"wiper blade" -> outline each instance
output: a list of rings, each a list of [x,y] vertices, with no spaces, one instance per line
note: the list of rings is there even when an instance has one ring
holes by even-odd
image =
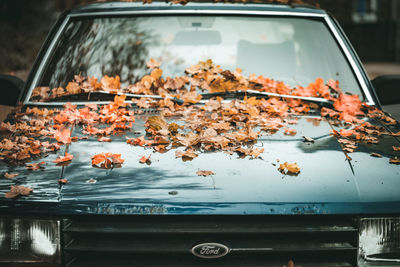
[[[164,99],[165,98],[159,95],[147,95],[135,94],[119,92],[115,92],[99,91],[95,91],[95,93],[98,93],[110,95],[126,95],[127,97],[138,98],[148,98],[160,100]],[[175,97],[169,96],[171,95],[167,95],[165,96],[180,105],[184,103],[184,101]]]
[[[332,107],[334,103],[330,100],[324,98],[312,97],[289,95],[280,94],[268,92],[262,92],[255,90],[253,90],[249,89],[251,90],[246,90],[230,91],[223,93],[213,93],[201,94],[204,96],[223,96],[232,95],[234,96],[240,94],[244,94],[256,96],[280,97],[282,98],[293,99],[302,100],[311,102],[316,103],[322,106],[328,106]]]

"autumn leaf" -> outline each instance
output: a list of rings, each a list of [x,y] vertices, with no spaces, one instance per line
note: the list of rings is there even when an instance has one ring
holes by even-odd
[[[61,130],[59,130],[54,133],[54,138],[60,143],[67,144],[71,142],[71,130],[68,128],[64,128]]]
[[[60,184],[67,184],[69,181],[67,179],[63,178],[64,179],[59,179],[58,182]]]
[[[112,139],[107,137],[101,136],[103,137],[99,137],[98,140],[100,142],[111,142],[112,140]]]
[[[284,130],[284,134],[287,135],[294,136],[298,133],[297,132],[295,129],[287,128]]]
[[[110,91],[117,91],[120,87],[120,78],[121,77],[117,76],[115,78],[105,75],[101,80],[100,82],[103,90]]]
[[[150,157],[151,157],[151,153],[150,155],[146,157],[147,156],[142,156],[139,161],[139,162],[143,164],[145,163],[149,165],[151,164]]]
[[[370,156],[380,158],[382,158],[382,155],[378,153],[372,152],[371,151]]]
[[[400,157],[396,157],[398,156],[391,158],[390,158],[389,162],[390,164],[394,164],[399,165],[400,163]]]
[[[189,161],[197,157],[198,155],[192,150],[180,151],[182,150],[177,150],[175,153],[176,158],[182,158],[183,161]]]
[[[12,179],[19,175],[20,174],[16,172],[12,173],[6,173],[8,172],[4,173],[4,177],[8,179]]]
[[[400,151],[400,147],[392,146],[393,151]]]
[[[260,155],[260,154],[264,152],[264,148],[255,148],[251,149],[250,153],[248,154],[254,158],[258,158]]]
[[[104,153],[102,153],[92,156],[92,166],[105,169],[108,169],[116,167],[120,167],[121,165],[124,161],[125,160],[121,158],[121,154],[116,154],[108,152]]]
[[[214,175],[216,174],[212,171],[206,170],[199,170],[195,173],[199,176],[203,176],[205,177],[210,175]]]
[[[26,164],[26,168],[29,170],[37,170],[44,169],[44,166],[42,166],[46,163],[42,161],[43,162],[38,163]]]
[[[63,163],[64,163],[68,162],[72,160],[74,156],[70,154],[67,152],[65,152],[65,156],[61,156],[59,157],[55,160],[53,162],[58,164]]]
[[[298,163],[290,163],[286,162],[282,164],[280,164],[280,167],[278,169],[282,174],[297,175],[300,173],[300,169],[297,164]]]
[[[126,95],[116,95],[114,98],[114,103],[118,106],[125,106],[125,103],[124,102],[126,98]]]
[[[21,186],[15,185],[17,186],[11,186],[11,187],[10,191],[5,194],[5,198],[15,198],[21,195],[26,196],[27,196],[34,190],[28,187]]]

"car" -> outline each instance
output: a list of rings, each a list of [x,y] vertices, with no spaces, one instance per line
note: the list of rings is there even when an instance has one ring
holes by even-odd
[[[400,82],[399,76],[386,76],[370,81],[349,41],[336,20],[324,11],[313,6],[293,4],[254,4],[190,3],[183,5],[164,3],[97,3],[74,9],[62,14],[49,34],[25,83],[14,77],[1,75],[2,104],[16,107],[1,124],[0,235],[0,263],[15,266],[356,266],[397,266],[400,260],[400,139],[400,124],[381,109],[381,104],[400,104],[396,89]]]

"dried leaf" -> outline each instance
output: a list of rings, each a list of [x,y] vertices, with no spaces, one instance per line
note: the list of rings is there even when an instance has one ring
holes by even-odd
[[[71,132],[69,128],[64,128],[61,130],[59,130],[54,133],[54,138],[59,142],[65,144],[67,144],[71,142]]]
[[[44,166],[42,166],[46,163],[42,161],[43,162],[38,163],[26,164],[26,168],[29,170],[37,170],[44,169]]]
[[[189,150],[183,151],[177,150],[175,153],[176,158],[182,158],[183,161],[189,161],[197,157],[198,156],[193,150]]]
[[[4,173],[4,177],[8,179],[12,179],[19,175],[20,174],[16,172],[12,173],[6,173],[8,172]]]
[[[400,157],[397,157],[398,156],[389,159],[391,160],[389,162],[390,164],[394,164],[399,165],[400,163]]]
[[[315,141],[313,138],[305,136],[303,136],[304,140],[304,142],[307,142],[314,143]]]
[[[378,153],[372,152],[371,151],[370,156],[380,158],[382,158],[382,155]]]
[[[210,175],[214,175],[216,174],[212,171],[208,170],[199,170],[195,173],[199,176],[203,176],[205,177]]]
[[[67,179],[63,178],[64,179],[60,179],[58,180],[59,184],[67,184],[69,181]]]
[[[161,63],[156,61],[156,60],[152,58],[147,62],[146,66],[151,69],[155,69],[160,67],[161,65]]]
[[[120,167],[121,165],[124,161],[125,160],[121,158],[121,154],[115,154],[108,152],[104,153],[102,153],[92,156],[92,166],[101,168],[106,169],[114,168],[116,167]]]
[[[15,185],[17,186],[11,186],[11,187],[10,191],[5,194],[5,198],[15,198],[21,195],[26,196],[27,196],[34,190],[28,187],[21,186]]]
[[[102,136],[104,137],[99,137],[98,140],[100,142],[110,142],[113,140],[110,138],[106,137]]]
[[[151,164],[150,157],[151,157],[151,153],[150,155],[146,157],[147,156],[142,156],[139,161],[139,162],[143,164],[145,163],[149,165]]]
[[[280,164],[280,167],[278,169],[282,174],[297,175],[300,173],[300,169],[297,164],[298,163],[290,163],[286,162],[282,164]]]
[[[393,151],[400,151],[400,147],[392,146]]]

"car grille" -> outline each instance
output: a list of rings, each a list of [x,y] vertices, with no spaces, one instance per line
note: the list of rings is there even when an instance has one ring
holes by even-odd
[[[97,216],[91,217],[81,216],[64,220],[62,229],[63,239],[63,256],[65,265],[70,266],[231,266],[286,266],[289,260],[293,260],[296,266],[356,266],[358,237],[358,230],[351,218],[346,217],[305,215],[301,216],[196,216],[167,216],[149,215],[147,216]],[[191,253],[191,249],[194,245],[205,242],[216,242],[228,246],[231,250],[229,254],[221,258],[215,259],[202,259],[195,256]]]

